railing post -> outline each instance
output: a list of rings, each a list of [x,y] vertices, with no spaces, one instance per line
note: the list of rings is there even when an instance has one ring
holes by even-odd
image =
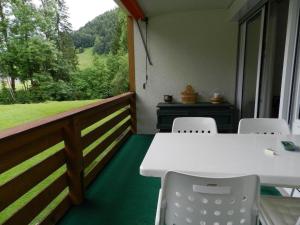
[[[135,72],[135,68],[134,39],[134,20],[130,15],[127,19],[127,23],[128,47],[128,51],[129,71],[129,91],[135,93],[131,96],[130,101],[131,123],[131,129],[132,133],[136,133],[137,131],[136,109],[136,95]]]
[[[83,153],[81,145],[81,131],[78,122],[75,118],[71,118],[69,125],[65,129],[65,146],[67,170],[68,179],[69,187],[69,195],[71,200],[73,204],[77,205],[81,204],[84,198],[84,180],[83,157]]]
[[[135,93],[131,96],[130,101],[130,106],[131,122],[131,130],[133,134],[137,133],[137,126],[136,109],[136,95]]]

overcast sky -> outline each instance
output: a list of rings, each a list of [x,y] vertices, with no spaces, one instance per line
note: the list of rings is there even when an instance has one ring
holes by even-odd
[[[76,30],[83,26],[88,22],[95,18],[97,16],[107,11],[116,7],[118,7],[117,6],[114,1],[115,0],[66,0],[67,5],[69,8],[70,21],[73,27],[73,30]],[[38,4],[39,4],[40,0],[34,0],[32,1]]]
[[[77,30],[79,28],[83,26],[89,21],[93,19],[97,16],[107,11],[116,7],[118,7],[117,6],[113,0],[66,0],[66,2],[69,8],[70,18],[70,22],[72,23],[73,29],[73,30]]]

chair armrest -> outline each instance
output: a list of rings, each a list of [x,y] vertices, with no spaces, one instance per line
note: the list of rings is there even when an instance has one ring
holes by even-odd
[[[159,192],[157,207],[156,213],[155,224],[156,225],[163,225],[164,222],[163,217],[164,217],[163,213],[164,211],[162,207],[162,189],[160,189]]]

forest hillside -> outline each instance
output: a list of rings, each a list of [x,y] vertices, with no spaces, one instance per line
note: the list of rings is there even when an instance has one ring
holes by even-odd
[[[41,102],[54,100],[58,101],[71,100],[100,99],[119,94],[128,90],[127,28],[126,22],[126,15],[119,9],[115,9],[98,16],[77,31],[73,31],[68,14],[68,8],[64,0],[41,0],[41,4],[37,5],[31,0],[0,0],[0,79],[1,83],[0,94],[0,104],[26,103]]]

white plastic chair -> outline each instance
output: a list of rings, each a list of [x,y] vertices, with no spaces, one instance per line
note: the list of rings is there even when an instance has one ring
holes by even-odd
[[[205,117],[180,117],[175,119],[173,122],[172,131],[172,133],[190,133],[209,134],[217,134],[217,128],[215,120],[213,118]]]
[[[262,197],[261,200],[260,221],[262,222],[262,225],[300,225],[300,199],[298,198],[286,197],[273,197],[269,196],[267,197]]]
[[[285,120],[281,119],[267,118],[251,118],[247,119],[241,119],[239,123],[238,132],[240,134],[247,134],[252,133],[256,134],[277,135],[287,135],[291,134],[290,129],[288,125]],[[292,189],[291,196],[293,196],[295,189]]]
[[[288,135],[290,134],[290,130],[288,125],[285,120],[281,119],[265,118],[253,118],[249,119],[241,119],[239,123],[238,132],[240,134],[247,134],[251,133],[260,134],[283,135]]]
[[[155,225],[182,225],[186,224],[195,225],[231,225],[235,224],[246,225],[251,225],[258,224],[259,188],[259,177],[254,175],[249,176],[230,178],[206,178],[194,176],[173,172],[168,172],[165,177],[163,185],[160,191],[157,210]]]

